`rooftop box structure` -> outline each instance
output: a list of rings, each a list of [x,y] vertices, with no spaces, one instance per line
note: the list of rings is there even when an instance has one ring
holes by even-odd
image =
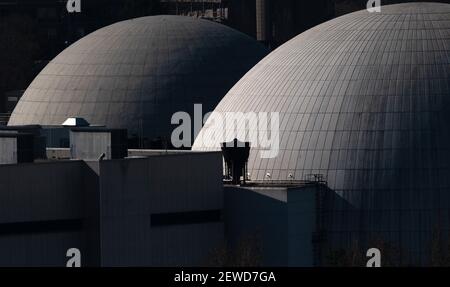
[[[0,127],[0,132],[10,133],[29,134],[33,136],[33,159],[46,159],[46,139],[42,132],[42,127],[39,125],[22,125],[20,126],[4,126]]]
[[[13,164],[29,162],[33,162],[34,158],[33,151],[33,135],[31,134],[8,132],[0,132],[0,165],[5,164]]]
[[[127,143],[127,130],[123,129],[92,128],[87,127],[88,128],[75,128],[70,130],[70,151],[72,159],[94,160],[113,159],[120,159],[128,156]]]

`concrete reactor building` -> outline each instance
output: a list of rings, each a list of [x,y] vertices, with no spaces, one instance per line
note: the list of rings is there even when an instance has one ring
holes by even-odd
[[[66,49],[50,62],[28,87],[11,116],[8,125],[20,125],[37,124],[47,126],[61,125],[68,117],[82,117],[91,124],[108,126],[110,128],[127,128],[130,136],[139,138],[139,147],[148,147],[153,140],[169,142],[172,130],[171,117],[175,112],[183,111],[193,115],[195,104],[202,104],[204,113],[210,112],[234,84],[253,66],[268,53],[266,48],[249,37],[226,26],[209,21],[180,16],[150,16],[116,23],[96,31],[78,41]]]
[[[221,143],[210,139],[213,134],[221,134],[230,142],[234,130],[247,130],[248,119],[244,113],[279,112],[279,133],[280,143],[278,156],[269,159],[261,158],[262,148],[252,142],[248,164],[248,179],[265,183],[302,180],[313,174],[320,177],[337,196],[323,200],[321,245],[329,249],[344,247],[347,251],[355,244],[370,248],[374,242],[383,242],[395,247],[399,264],[430,264],[433,242],[448,242],[450,227],[450,5],[433,3],[409,3],[382,7],[381,13],[370,13],[365,10],[340,17],[310,29],[274,51],[257,65],[235,85],[217,107],[214,113],[242,112],[235,124],[220,129],[209,120],[194,144],[194,150],[201,151],[219,149]],[[268,127],[259,127],[259,131],[249,130],[240,141],[248,143],[255,132],[265,133]]]
[[[175,16],[146,17],[118,23],[95,32],[74,44],[52,61],[29,87],[13,114],[9,126],[0,128],[0,266],[64,266],[68,263],[67,251],[75,248],[81,252],[81,266],[366,266],[366,250],[377,247],[382,253],[382,266],[426,266],[443,263],[450,234],[450,30],[450,5],[434,3],[409,3],[382,7],[381,13],[370,13],[365,10],[343,16],[317,26],[294,38],[257,63],[266,52],[258,43],[239,33],[215,23]],[[170,136],[172,113],[180,111],[192,113],[194,103],[204,103],[204,111],[215,108],[197,138],[192,151],[136,149],[130,146],[129,138],[134,135],[151,139]],[[68,144],[61,147],[52,143],[59,140],[54,129],[66,130]],[[252,114],[279,117],[263,121],[252,124]],[[259,140],[277,137],[269,156],[267,144]],[[226,115],[236,117],[219,125],[215,120]]]

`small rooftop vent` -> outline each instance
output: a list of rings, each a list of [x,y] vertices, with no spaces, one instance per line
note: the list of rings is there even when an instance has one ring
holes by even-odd
[[[75,117],[74,117],[66,119],[67,120],[62,123],[62,126],[69,127],[86,127],[90,126],[89,122],[87,121],[83,118]]]

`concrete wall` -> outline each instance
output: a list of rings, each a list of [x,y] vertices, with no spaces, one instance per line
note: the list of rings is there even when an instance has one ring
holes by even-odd
[[[66,266],[66,251],[70,248],[77,248],[81,250],[82,266],[195,266],[207,264],[211,251],[224,241],[224,228],[221,212],[223,208],[222,158],[220,153],[191,153],[153,156],[147,158],[105,161],[53,161],[38,163],[0,166],[0,266]],[[211,221],[211,214],[216,217]]]
[[[316,202],[317,191],[315,186],[298,189],[294,189],[288,190],[288,209],[287,214],[288,218],[287,223],[288,221],[288,266],[314,266],[316,262],[314,262],[316,254],[314,254],[315,248],[313,241],[314,234],[317,230],[317,216],[318,218]]]
[[[185,224],[161,226],[152,226],[151,217],[156,214],[161,214],[218,210],[223,209],[222,178],[222,159],[220,153],[208,153],[204,154],[192,154],[157,156],[141,159],[109,161],[103,161],[100,166],[101,182],[101,238],[102,266],[192,266],[205,265],[212,249],[218,247],[224,240],[223,221],[197,224]]]
[[[95,244],[85,231],[91,226],[89,215],[89,202],[93,201],[92,196],[97,187],[96,179],[90,173],[84,162],[79,161],[10,165],[0,165],[0,266],[65,266],[67,260],[66,255],[67,248],[78,247],[86,257],[82,257],[82,264],[87,265],[93,264],[92,258],[87,254],[94,254]]]
[[[112,136],[110,132],[70,132],[70,143],[71,158],[77,159],[94,160],[99,159],[102,154],[105,154],[105,159],[112,159],[112,149],[111,138]]]
[[[0,165],[3,164],[12,164],[17,163],[17,138],[9,137],[0,137]]]
[[[255,264],[265,266],[287,266],[288,239],[287,236],[287,205],[285,201],[275,199],[271,197],[243,188],[225,186],[225,216],[226,236],[232,250],[236,250],[239,246],[249,239],[253,239],[254,245],[247,247],[257,251],[256,256],[261,259]],[[279,193],[286,193],[286,190],[280,190]]]
[[[46,147],[51,148],[69,148],[70,144],[70,130],[68,127],[56,126],[43,126],[43,128],[41,132],[42,134],[46,139]]]
[[[314,266],[315,255],[313,245],[313,236],[316,231],[316,189],[312,187],[288,188],[266,187],[264,188],[225,186],[225,219],[226,237],[232,248],[237,248],[241,242],[247,238],[254,238],[255,246],[259,251],[260,262],[255,262],[260,266],[294,267],[301,266]]]

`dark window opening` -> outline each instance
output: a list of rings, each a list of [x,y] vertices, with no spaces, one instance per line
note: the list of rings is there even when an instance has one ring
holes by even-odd
[[[83,219],[69,219],[67,220],[58,220],[46,221],[26,222],[4,223],[0,223],[0,236],[11,235],[29,234],[38,233],[55,233],[60,232],[81,231],[83,226]]]
[[[221,210],[207,210],[205,211],[179,212],[180,213],[153,214],[151,216],[151,226],[153,227],[164,226],[179,225],[200,224],[205,223],[220,222],[222,218],[222,214]]]

